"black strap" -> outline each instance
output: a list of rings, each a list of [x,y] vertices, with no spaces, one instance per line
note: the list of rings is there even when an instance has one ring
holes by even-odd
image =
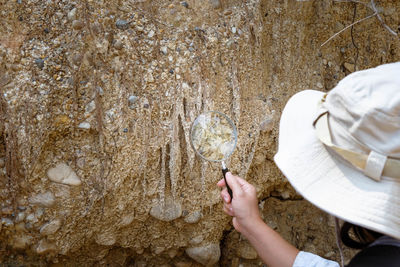
[[[363,250],[356,255],[350,262],[346,267],[400,267],[400,247],[396,246],[386,245],[377,245],[375,246],[369,247]]]

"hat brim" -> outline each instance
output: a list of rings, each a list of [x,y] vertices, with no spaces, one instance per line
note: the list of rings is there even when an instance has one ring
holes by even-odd
[[[322,91],[307,90],[296,94],[288,102],[283,110],[280,122],[278,152],[274,158],[277,165],[295,189],[307,200],[319,208],[345,221],[400,239],[400,180],[382,178],[381,182],[376,182],[348,164],[328,150],[321,142],[316,135],[313,123],[317,114],[318,104],[324,94]]]

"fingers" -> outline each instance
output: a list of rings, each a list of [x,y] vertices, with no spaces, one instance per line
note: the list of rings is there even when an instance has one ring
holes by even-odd
[[[223,199],[225,203],[230,203],[231,201],[230,195],[229,194],[226,188],[223,188],[225,189],[221,190],[220,194],[222,199]]]
[[[243,193],[243,191],[237,177],[233,175],[232,174],[231,172],[227,172],[226,174],[226,178],[227,182],[232,190],[233,194],[236,195],[242,195]]]
[[[218,187],[222,187],[226,186],[224,179],[220,179],[222,180],[218,181],[217,185]]]
[[[234,217],[234,215],[232,207],[230,204],[224,204],[223,211],[230,216]]]

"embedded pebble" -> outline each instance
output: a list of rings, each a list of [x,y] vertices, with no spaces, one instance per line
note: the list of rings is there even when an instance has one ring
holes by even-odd
[[[253,259],[257,259],[258,257],[258,255],[255,249],[246,241],[241,241],[238,245],[237,251],[237,255],[242,258],[245,259],[251,260]]]
[[[148,37],[151,38],[154,36],[155,32],[152,30],[148,33]]]
[[[117,50],[121,50],[123,48],[123,44],[120,40],[116,40],[118,41],[115,41],[114,46]]]
[[[168,50],[168,48],[164,46],[160,48],[160,50],[165,56],[167,54]]]
[[[87,122],[83,122],[79,124],[78,127],[78,128],[85,129],[90,129],[91,125],[90,127],[90,123]]]
[[[71,21],[75,20],[76,16],[76,12],[77,10],[78,9],[74,8],[70,11],[69,10],[67,17],[69,21]]]
[[[97,235],[95,240],[97,244],[107,246],[111,246],[115,244],[116,240],[116,238],[114,234],[107,231],[103,232],[102,232]]]
[[[186,8],[189,8],[189,4],[185,1],[181,2],[180,4]]]
[[[39,194],[29,198],[29,201],[31,204],[45,207],[49,207],[53,206],[55,202],[55,198],[52,192],[47,192],[45,193]]]
[[[45,236],[53,234],[56,232],[57,232],[61,225],[61,221],[60,219],[56,219],[54,220],[49,222],[43,225],[40,229],[40,233]]]
[[[136,103],[138,99],[138,97],[136,96],[132,95],[130,96],[129,96],[128,100],[129,108],[131,109],[135,109],[136,107]]]
[[[123,227],[128,225],[132,223],[134,219],[134,214],[128,214],[124,216],[123,216],[121,220],[120,225],[121,226]]]
[[[103,96],[104,95],[104,91],[102,87],[98,86],[97,85],[96,89],[100,96]]]
[[[90,113],[95,110],[96,107],[95,102],[96,101],[91,101],[86,107],[86,112],[89,113]]]
[[[47,175],[50,180],[54,182],[68,185],[72,185],[77,186],[81,184],[81,180],[80,179],[73,170],[73,169],[64,163],[58,163],[54,168],[51,168],[47,171]]]
[[[41,69],[45,68],[44,67],[44,60],[40,58],[36,58],[38,59],[35,59],[35,64]]]
[[[72,23],[72,25],[73,29],[78,30],[82,29],[84,25],[82,22],[83,21],[78,20],[74,20]]]
[[[202,216],[202,212],[200,211],[195,211],[191,213],[184,218],[184,221],[191,224],[196,223],[200,220]]]
[[[1,220],[1,224],[7,227],[12,227],[14,224],[12,220],[8,218],[2,218]]]
[[[164,221],[171,221],[176,219],[180,217],[182,213],[182,207],[180,203],[179,202],[175,202],[171,197],[167,197],[165,198],[165,202],[164,204],[159,202],[151,208],[150,213],[151,216],[159,220]]]
[[[39,254],[43,254],[54,251],[56,250],[56,246],[52,243],[51,243],[44,239],[40,240],[36,248],[36,252]]]
[[[29,214],[26,218],[26,221],[30,223],[34,223],[33,224],[37,222],[38,222],[37,218],[36,218],[34,213]]]
[[[205,246],[187,248],[185,251],[188,256],[199,263],[204,265],[206,266],[210,266],[218,262],[221,254],[219,244],[213,243]]]
[[[354,72],[355,70],[355,65],[351,63],[346,62],[345,61],[344,66],[346,69],[347,70],[350,72]]]
[[[121,19],[118,19],[115,24],[118,29],[125,30],[129,28],[129,22],[125,20]]]
[[[32,237],[27,235],[22,235],[20,236],[15,236],[12,241],[12,247],[15,249],[20,249],[20,250],[24,249],[31,244]]]
[[[26,216],[25,212],[19,212],[16,217],[15,220],[16,223],[22,222],[25,218]]]
[[[5,159],[4,158],[0,158],[0,168],[4,168],[5,166]]]
[[[211,0],[209,1],[211,5],[214,9],[218,9],[221,8],[221,1],[219,0]]]
[[[234,35],[237,31],[236,27],[232,27],[231,30]]]
[[[188,242],[192,245],[197,245],[201,243],[204,239],[205,238],[201,235],[194,237]]]
[[[274,127],[275,117],[275,113],[274,109],[271,113],[266,116],[260,124],[260,130],[263,132],[268,132],[272,131],[273,127]]]

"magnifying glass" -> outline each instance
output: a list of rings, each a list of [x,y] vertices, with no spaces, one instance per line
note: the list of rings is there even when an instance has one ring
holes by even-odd
[[[196,118],[191,127],[190,136],[191,145],[195,151],[202,159],[213,162],[221,162],[223,175],[227,188],[232,200],[232,191],[226,180],[226,173],[229,171],[225,164],[225,160],[231,156],[236,147],[237,141],[237,130],[231,119],[221,112],[215,111],[208,111],[208,112],[201,114]]]

